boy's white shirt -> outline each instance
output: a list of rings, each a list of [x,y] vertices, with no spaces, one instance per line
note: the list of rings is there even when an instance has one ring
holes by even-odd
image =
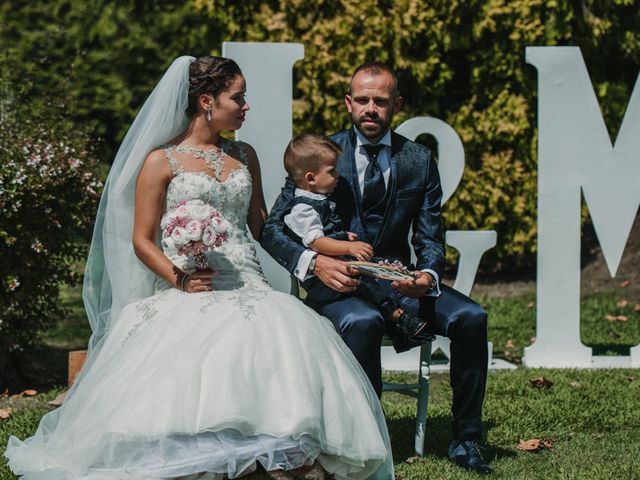
[[[294,206],[290,212],[284,218],[284,222],[295,234],[301,238],[304,246],[308,248],[311,243],[324,236],[324,228],[319,214],[314,208],[307,204],[302,203]],[[311,192],[296,188],[294,192],[294,197],[304,197],[319,201],[328,201],[332,212],[335,208],[335,203],[327,199],[327,195]]]

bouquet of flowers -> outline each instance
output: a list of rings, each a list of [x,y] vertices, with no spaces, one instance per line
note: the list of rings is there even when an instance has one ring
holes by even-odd
[[[208,265],[205,253],[221,246],[227,239],[230,226],[217,209],[201,200],[184,200],[172,211],[167,213],[162,219],[161,226],[163,240],[167,246],[173,246],[179,254],[193,257],[197,269],[206,269]]]

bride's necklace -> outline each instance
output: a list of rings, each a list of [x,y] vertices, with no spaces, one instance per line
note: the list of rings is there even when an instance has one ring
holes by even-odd
[[[190,146],[176,146],[176,151],[179,153],[187,153],[191,154],[197,158],[200,158],[204,160],[206,166],[214,172],[214,175],[219,181],[222,174],[225,170],[224,165],[222,161],[226,154],[221,148],[213,148],[208,150],[204,150]]]

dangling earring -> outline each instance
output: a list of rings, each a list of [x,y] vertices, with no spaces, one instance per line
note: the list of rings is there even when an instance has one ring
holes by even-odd
[[[207,121],[211,121],[212,119],[212,111],[211,107],[207,107],[207,113],[206,115]]]

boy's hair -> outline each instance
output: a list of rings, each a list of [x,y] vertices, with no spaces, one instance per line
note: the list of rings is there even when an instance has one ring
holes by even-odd
[[[305,133],[296,135],[292,138],[287,147],[284,154],[284,165],[287,172],[294,180],[297,183],[302,182],[307,172],[317,172],[329,156],[336,158],[341,154],[342,150],[338,144],[326,137],[318,134]]]

